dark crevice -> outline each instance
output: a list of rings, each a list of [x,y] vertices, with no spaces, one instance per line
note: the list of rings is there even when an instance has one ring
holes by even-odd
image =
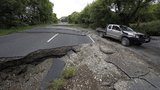
[[[149,74],[150,72],[150,71],[142,75],[140,75],[137,77],[132,77],[128,74],[122,69],[117,65],[112,62],[108,61],[105,62],[110,63],[114,65],[120,70],[127,76],[131,79],[140,79],[145,81],[151,85],[155,88],[159,89],[159,88],[147,80],[143,78],[141,78]]]
[[[129,75],[122,69],[117,65],[112,62],[108,61],[105,62],[110,63],[112,64],[118,68],[120,70],[130,79],[131,79],[133,78],[129,76],[131,75]]]
[[[154,87],[158,89],[159,89],[159,88],[147,80],[143,78],[137,78],[145,81]]]
[[[40,50],[33,52],[26,56],[20,59],[17,59],[13,58],[13,61],[10,57],[10,61],[7,61],[5,62],[5,57],[3,60],[4,62],[1,62],[0,64],[0,68],[1,66],[0,71],[1,71],[8,68],[17,66],[21,65],[30,64],[36,64],[42,62],[44,60],[46,59],[44,58],[51,58],[51,57],[55,58],[59,58],[66,55],[68,52],[72,50],[72,47],[70,46],[68,47],[64,47],[56,48],[52,49]],[[6,60],[8,59],[7,57]]]

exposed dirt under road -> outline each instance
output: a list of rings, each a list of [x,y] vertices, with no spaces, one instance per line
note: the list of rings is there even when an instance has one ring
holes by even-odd
[[[39,50],[32,53],[23,58],[14,60],[16,58],[6,58],[0,59],[1,63],[0,64],[0,90],[39,90],[40,86],[42,82],[42,81],[47,74],[50,69],[51,65],[52,66],[54,58],[57,58],[62,57],[67,54],[68,50],[69,51],[74,49],[71,47],[62,47],[60,48],[51,49],[45,50]]]

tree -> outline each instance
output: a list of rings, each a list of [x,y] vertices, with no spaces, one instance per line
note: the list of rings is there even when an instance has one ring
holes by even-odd
[[[21,20],[22,14],[24,11],[24,9],[23,9],[26,2],[23,0],[22,1],[18,0],[0,0],[0,9],[1,7],[0,12],[0,25],[1,27],[5,27],[16,26],[21,23]]]
[[[55,6],[48,0],[0,0],[0,28],[7,28],[20,26],[27,25],[31,25],[43,23],[49,23],[56,22],[57,19],[55,13],[54,15],[52,7]]]
[[[157,20],[158,18],[160,21],[160,0],[158,3],[150,5],[150,10],[149,10],[151,14],[152,12],[155,16]]]
[[[112,10],[113,8],[115,12],[119,19],[118,19],[120,24],[128,25],[129,27],[129,23],[133,20],[134,20],[136,16],[139,12],[141,9],[145,8],[153,1],[155,0],[110,0],[110,6]]]
[[[81,11],[83,12],[80,13],[79,19],[79,23],[85,23],[88,27],[90,23],[90,16],[91,10],[90,5],[88,5],[84,8],[85,9]]]
[[[50,22],[54,23],[58,23],[58,19],[56,14],[54,13],[52,13],[52,20],[51,18],[52,21]]]
[[[88,5],[76,16],[79,24],[84,24],[86,25],[94,28],[99,27],[105,27],[106,25],[107,24],[112,23],[121,24],[129,26],[130,23],[133,23],[139,21],[139,17],[145,16],[144,17],[144,19],[142,18],[141,17],[142,21],[149,21],[154,20],[154,16],[152,16],[152,13],[148,13],[148,9],[147,9],[150,4],[151,6],[154,0],[95,0],[94,2]],[[75,16],[74,13],[69,16],[69,19],[72,23],[72,17]],[[156,14],[158,18],[158,11],[156,11],[157,14]],[[155,9],[158,10],[160,9]]]
[[[108,2],[107,2],[104,0],[98,0],[94,2],[90,5],[91,10],[90,8],[90,18],[89,19],[91,23],[90,27],[94,27],[92,28],[99,27],[105,27],[107,23],[112,23],[111,17],[112,19],[113,17],[111,16],[115,16],[111,14],[113,13],[111,11],[107,6]]]
[[[77,12],[73,12],[72,14],[68,16],[68,22],[71,23],[78,24],[78,19],[80,14]]]

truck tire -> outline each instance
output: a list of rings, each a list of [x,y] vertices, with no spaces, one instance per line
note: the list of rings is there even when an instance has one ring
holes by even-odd
[[[99,36],[103,38],[104,36],[103,32],[99,32]]]
[[[130,44],[130,40],[128,38],[124,37],[121,39],[121,44],[125,46],[129,46]]]

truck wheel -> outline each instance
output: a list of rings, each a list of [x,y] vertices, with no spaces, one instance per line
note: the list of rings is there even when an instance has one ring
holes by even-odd
[[[121,44],[125,46],[129,46],[130,44],[130,40],[128,38],[124,37],[123,37],[121,41]]]
[[[104,37],[104,34],[101,32],[99,32],[99,36],[102,37]]]

